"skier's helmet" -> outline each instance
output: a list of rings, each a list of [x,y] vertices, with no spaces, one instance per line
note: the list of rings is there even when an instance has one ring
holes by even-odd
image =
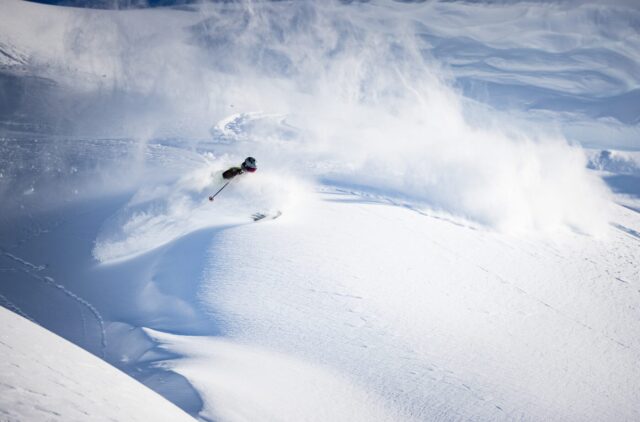
[[[247,157],[241,165],[242,169],[248,172],[255,172],[257,169],[256,161],[255,158],[251,157]]]

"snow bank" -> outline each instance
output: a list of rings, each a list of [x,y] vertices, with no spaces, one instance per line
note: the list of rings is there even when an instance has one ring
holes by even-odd
[[[163,398],[96,357],[61,338],[1,307],[0,308],[0,349],[2,358],[0,362],[0,419],[25,421],[35,420],[150,421],[194,421],[191,417]]]
[[[249,421],[253,420],[272,421],[297,420],[312,421],[346,420],[351,421],[394,421],[384,408],[381,398],[367,391],[335,371],[296,358],[257,347],[222,338],[177,336],[146,329],[148,334],[161,343],[163,348],[183,356],[180,360],[170,360],[160,364],[187,377],[202,394],[206,406],[199,415],[213,420],[236,421]]]

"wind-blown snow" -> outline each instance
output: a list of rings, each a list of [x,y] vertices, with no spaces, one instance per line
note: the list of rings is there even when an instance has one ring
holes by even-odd
[[[477,8],[456,3],[410,5],[388,2],[365,4],[267,2],[252,4],[204,4],[193,12],[160,10],[120,12],[47,8],[58,15],[61,24],[50,29],[58,35],[48,38],[51,53],[33,48],[35,58],[48,64],[44,76],[70,75],[68,64],[62,65],[55,57],[65,56],[65,63],[74,63],[82,90],[83,101],[98,97],[84,112],[71,111],[74,120],[90,124],[94,131],[124,132],[146,138],[159,135],[204,136],[218,122],[228,122],[228,116],[243,113],[255,122],[257,112],[279,118],[275,125],[245,125],[243,138],[253,142],[250,150],[278,166],[383,190],[495,227],[510,230],[545,230],[567,225],[589,233],[600,233],[607,219],[606,194],[602,184],[585,172],[586,158],[549,125],[544,131],[522,128],[462,98],[435,58],[440,53],[432,36],[456,39],[450,27],[461,28]],[[505,45],[499,36],[513,27],[503,24],[498,32],[495,16],[516,18],[527,10],[537,17],[524,19],[525,24],[538,29],[548,16],[577,21],[570,29],[583,32],[592,12],[599,16],[601,6],[585,6],[574,11],[556,6],[509,5],[481,8],[484,24],[463,33],[491,49],[508,48],[542,49],[554,53],[579,48],[597,48],[611,37],[619,39],[634,30],[621,11],[608,18],[622,24],[613,34],[595,32],[582,41],[568,33],[548,36],[532,30]],[[45,7],[11,2],[6,6],[15,14],[28,14]],[[618,91],[633,85],[633,65],[624,66]],[[635,63],[636,45],[632,40],[627,47],[614,49]],[[549,90],[542,72],[533,73],[537,82],[529,81],[526,85]],[[584,87],[579,90],[556,84],[555,89],[568,95],[583,95]],[[531,54],[518,62],[525,68],[521,77],[532,74]],[[15,43],[30,47],[32,42],[23,31]],[[46,15],[33,13],[33,22],[43,21]],[[564,82],[577,82],[573,74],[564,77]],[[475,67],[474,76],[486,81]],[[103,126],[117,118],[118,125]],[[513,65],[508,74],[519,74]]]

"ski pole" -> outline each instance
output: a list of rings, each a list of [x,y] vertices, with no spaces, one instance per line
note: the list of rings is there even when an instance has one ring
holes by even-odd
[[[212,201],[214,200],[215,196],[216,196],[231,182],[229,181],[228,181],[214,194],[210,196],[209,195],[209,200]]]

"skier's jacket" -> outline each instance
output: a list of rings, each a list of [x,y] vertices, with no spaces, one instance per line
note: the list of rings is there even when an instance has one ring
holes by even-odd
[[[243,169],[239,167],[232,167],[227,170],[223,172],[222,177],[225,179],[229,180],[234,178],[235,177],[244,173]]]

